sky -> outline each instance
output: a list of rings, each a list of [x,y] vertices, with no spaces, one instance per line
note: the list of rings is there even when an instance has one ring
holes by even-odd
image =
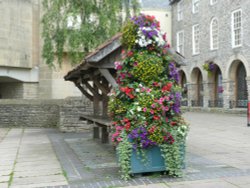
[[[169,4],[169,1],[167,0],[140,0],[142,3],[142,7],[145,8],[162,8],[160,9],[164,8],[167,8]]]

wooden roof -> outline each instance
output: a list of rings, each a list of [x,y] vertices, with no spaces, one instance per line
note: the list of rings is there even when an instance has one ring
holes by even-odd
[[[82,75],[87,74],[91,74],[93,73],[93,69],[100,68],[108,68],[113,69],[114,67],[114,62],[111,62],[103,61],[106,57],[110,55],[119,49],[123,48],[122,47],[120,40],[122,34],[120,32],[109,40],[102,44],[92,52],[87,55],[84,59],[81,64],[76,67],[72,70],[68,72],[66,76],[63,78],[67,81],[74,81],[81,77]],[[169,48],[168,50],[174,60],[177,64],[179,66],[184,65],[188,64],[187,63],[184,57],[173,49]]]

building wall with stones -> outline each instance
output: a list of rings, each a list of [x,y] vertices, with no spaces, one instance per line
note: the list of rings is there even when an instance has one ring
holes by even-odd
[[[64,82],[63,77],[72,67],[66,57],[61,69],[57,68],[51,69],[46,65],[41,57],[42,42],[41,35],[42,0],[0,0],[0,22],[1,26],[0,31],[0,98],[5,99],[34,99],[38,98],[45,99],[61,99],[70,96],[80,96],[80,92],[75,89],[74,85]]]
[[[188,61],[187,66],[181,68],[180,73],[181,80],[180,83],[185,91],[184,96],[187,100],[185,105],[192,106],[201,106],[205,108],[211,107],[228,108],[245,108],[249,98],[250,82],[250,27],[250,14],[249,10],[250,6],[250,1],[230,0],[218,1],[212,5],[210,0],[200,0],[198,6],[198,13],[192,13],[192,0],[179,0],[173,1],[172,8],[172,44],[177,51],[180,44],[177,40],[177,36],[178,32],[183,31],[184,37],[182,56],[183,54]],[[236,10],[241,10],[240,23],[239,27],[241,35],[241,44],[237,47],[233,47],[232,42],[233,31],[232,20],[232,13]],[[211,49],[211,27],[212,19],[216,19],[218,24],[218,49]],[[194,43],[193,40],[193,26],[199,24],[199,46],[200,50],[198,54],[193,54]],[[214,66],[213,70],[210,74],[202,68],[205,63],[212,64]],[[182,19],[178,20],[178,11],[180,14],[180,9],[182,12]]]
[[[80,132],[89,130],[91,128],[85,122],[80,120],[80,115],[85,114],[92,114],[92,103],[81,98],[77,97],[70,97],[63,100],[61,99],[41,100],[37,100],[32,99],[28,100],[18,99],[4,99],[0,100],[0,127],[58,127],[61,131],[66,132]]]

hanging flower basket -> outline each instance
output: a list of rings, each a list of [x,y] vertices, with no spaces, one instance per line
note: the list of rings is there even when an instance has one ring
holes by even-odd
[[[208,72],[208,74],[210,77],[215,70],[215,68],[216,68],[214,63],[212,62],[205,62],[207,63],[203,64],[203,69]]]
[[[182,117],[180,112],[181,96],[181,89],[178,84],[179,80],[179,76],[176,64],[172,59],[168,51],[169,46],[166,39],[166,35],[160,31],[159,22],[152,16],[142,14],[132,18],[124,27],[122,40],[123,46],[127,49],[121,62],[115,62],[115,67],[117,71],[117,82],[119,86],[111,91],[109,103],[109,113],[112,120],[112,140],[117,147],[117,153],[123,179],[129,179],[131,173],[138,173],[158,171],[168,171],[169,174],[175,176],[181,176],[184,164],[185,148],[185,141],[188,130],[187,124]]]

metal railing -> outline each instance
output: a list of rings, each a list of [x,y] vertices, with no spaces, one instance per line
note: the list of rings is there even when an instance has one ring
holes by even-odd
[[[191,100],[191,106],[194,107],[203,107],[203,100]]]
[[[229,101],[229,107],[232,108],[247,108],[248,100],[238,100],[236,101],[233,100]]]
[[[209,100],[208,103],[208,107],[217,107],[222,108],[223,106],[223,100],[221,99],[219,100]]]
[[[186,100],[182,100],[181,102],[181,106],[188,106],[188,101]]]

